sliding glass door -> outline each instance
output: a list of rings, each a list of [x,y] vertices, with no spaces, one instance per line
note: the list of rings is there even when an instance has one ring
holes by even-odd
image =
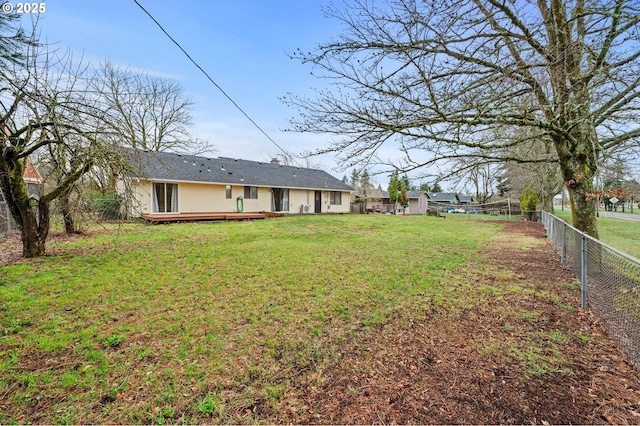
[[[153,183],[152,205],[152,213],[163,213],[178,212],[178,185],[169,183]]]

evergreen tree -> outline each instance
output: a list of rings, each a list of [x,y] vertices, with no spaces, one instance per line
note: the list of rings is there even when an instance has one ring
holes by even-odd
[[[407,193],[407,187],[406,183],[403,178],[400,183],[401,187],[399,198],[399,202],[403,208],[403,215],[404,213],[404,209],[409,206],[409,201]]]
[[[405,190],[410,190],[411,187],[409,179],[406,173],[405,173],[400,180],[400,185],[401,189],[404,185]]]
[[[20,26],[21,18],[19,14],[13,13],[8,14],[0,13],[0,66],[5,68],[13,64],[23,65],[27,52],[30,47],[39,46],[36,38],[29,35]]]
[[[370,181],[370,177],[367,170],[365,169],[360,176],[360,186],[364,194],[366,195],[368,188],[371,186]]]
[[[390,202],[396,204],[400,200],[401,194],[401,189],[400,182],[397,171],[394,171],[390,177],[390,181],[388,187],[389,198]]]
[[[500,197],[504,197],[506,193],[510,191],[511,189],[508,179],[506,176],[502,175],[503,176],[498,177],[498,181],[496,187],[497,190]]]
[[[353,169],[351,173],[351,177],[350,184],[353,188],[357,190],[359,186],[359,174],[357,170],[355,169]]]

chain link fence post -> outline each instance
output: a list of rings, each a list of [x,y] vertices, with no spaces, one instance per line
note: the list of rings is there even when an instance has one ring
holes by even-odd
[[[581,297],[581,306],[583,310],[586,309],[587,293],[587,239],[586,235],[582,234],[581,237]]]
[[[553,231],[554,245],[554,249],[557,253],[559,246],[560,243],[559,238],[559,229],[558,224],[554,219],[553,222]]]
[[[561,263],[562,265],[566,265],[567,261],[567,224],[563,222],[562,225],[563,232],[562,233],[562,246]]]

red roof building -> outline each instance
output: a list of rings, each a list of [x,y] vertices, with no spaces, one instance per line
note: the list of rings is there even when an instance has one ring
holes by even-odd
[[[25,183],[42,184],[42,177],[35,168],[32,164],[28,158],[26,160],[25,170],[23,174],[23,178]]]

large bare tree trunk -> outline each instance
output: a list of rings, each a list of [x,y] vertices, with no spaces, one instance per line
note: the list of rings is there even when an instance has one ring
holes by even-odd
[[[23,257],[28,258],[43,256],[45,253],[46,241],[49,231],[49,215],[48,213],[49,207],[48,203],[40,203],[37,210],[38,220],[36,220],[36,209],[29,207],[25,212],[26,219],[21,229],[21,234],[23,246]]]
[[[79,233],[75,226],[75,222],[71,205],[70,197],[70,193],[66,192],[61,196],[59,200],[61,213],[62,215],[65,229],[65,233],[69,235]]]
[[[567,149],[568,144],[560,141],[556,141],[556,147],[561,160],[560,165],[562,173],[569,195],[571,209],[573,226],[593,237],[598,238],[597,224],[596,221],[593,178],[597,170],[595,156],[597,152],[593,151],[589,155],[583,152],[577,152],[576,148]],[[578,139],[584,141],[588,140],[588,136],[585,136]]]
[[[23,257],[28,258],[41,256],[45,254],[45,247],[50,227],[50,206],[51,200],[58,198],[61,193],[68,192],[73,183],[88,171],[92,166],[92,162],[87,163],[73,173],[53,191],[41,197],[37,205],[31,205],[27,188],[23,178],[25,166],[24,161],[18,158],[14,151],[5,148],[0,166],[0,186],[3,191],[9,209],[21,232],[21,237],[23,245]]]
[[[0,104],[0,185],[11,214],[21,232],[24,257],[44,256],[50,221],[50,206],[52,201],[69,193],[71,187],[83,176],[90,171],[96,162],[121,161],[121,155],[105,147],[104,142],[110,134],[103,129],[109,121],[109,111],[91,89],[92,84],[84,67],[73,63],[71,55],[58,56],[55,52],[48,52],[44,46],[32,45],[33,49],[25,53],[26,60],[11,67],[0,67],[0,90],[3,94],[3,100]],[[58,179],[50,180],[39,200],[30,200],[27,187],[23,179],[27,158],[32,155],[49,162],[50,172]]]
[[[569,186],[568,187],[569,196],[571,205],[572,219],[573,226],[582,231],[595,238],[598,238],[595,210],[595,199],[587,200],[587,194],[592,192],[592,190],[588,192],[584,189],[576,189]]]
[[[23,162],[11,155],[10,151],[5,151],[5,162],[6,168],[0,171],[0,183],[9,209],[21,232],[21,238],[23,246],[23,256],[27,258],[45,255],[45,244],[49,229],[49,219],[48,215],[49,207],[48,200],[41,201],[39,206],[31,206],[28,191],[23,176],[25,166]]]

